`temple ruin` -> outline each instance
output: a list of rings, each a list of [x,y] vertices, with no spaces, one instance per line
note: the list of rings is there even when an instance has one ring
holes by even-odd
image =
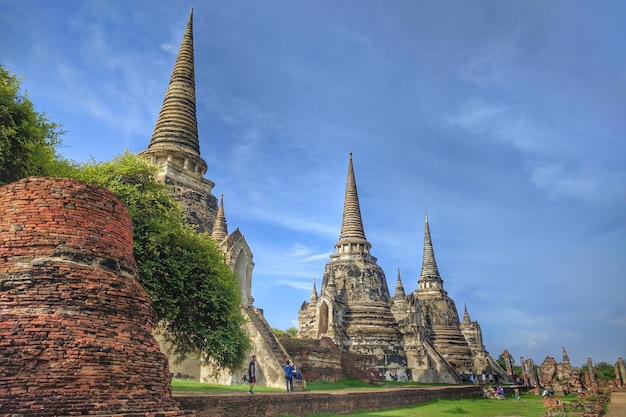
[[[460,382],[462,373],[489,371],[507,377],[506,373],[495,363],[483,346],[481,329],[476,321],[471,321],[466,309],[461,323],[454,301],[447,295],[435,261],[427,218],[425,224],[424,261],[416,290],[408,295],[404,293],[399,273],[395,296],[390,296],[384,272],[370,252],[371,246],[364,233],[352,162],[350,157],[342,227],[335,251],[325,268],[320,293],[314,287],[310,301],[305,303],[299,313],[299,337],[309,340],[330,340],[344,351],[376,358],[374,362],[367,360],[352,362],[373,365],[388,378],[435,382]],[[252,252],[239,228],[229,234],[222,195],[219,201],[212,193],[215,183],[205,178],[207,165],[200,153],[196,114],[192,9],[161,109],[148,148],[140,153],[160,167],[159,179],[172,187],[172,194],[181,204],[189,222],[215,239],[228,264],[238,277],[243,301],[242,310],[249,319],[247,329],[254,346],[253,351],[259,357],[258,378],[260,385],[282,386],[284,382],[280,371],[284,362],[299,352],[288,349],[274,335],[261,310],[253,305],[251,286],[254,263]],[[238,383],[242,377],[239,371],[216,373],[212,366],[190,358],[181,364],[170,362],[175,376],[220,383]],[[336,365],[341,359],[334,358],[329,361]]]
[[[0,388],[0,414],[39,417],[63,415],[170,416],[187,415],[172,398],[168,362],[152,335],[153,313],[149,297],[137,280],[138,273],[133,254],[133,234],[130,216],[120,199],[106,189],[74,180],[31,177],[0,187]]]
[[[510,378],[489,355],[482,342],[482,332],[478,323],[471,321],[466,307],[461,323],[454,302],[444,289],[435,258],[427,213],[425,219],[422,267],[417,289],[407,296],[398,271],[394,297],[390,296],[385,275],[371,252],[371,243],[366,239],[361,215],[352,157],[350,153],[340,239],[335,245],[335,250],[325,268],[319,295],[314,285],[310,301],[305,301],[300,309],[298,337],[304,339],[328,337],[346,351],[375,357],[378,369],[388,379],[457,383],[462,380],[462,374],[488,373],[497,374],[503,381]]]
[[[558,363],[553,357],[546,357],[540,367],[539,378],[539,386],[552,391],[555,395],[562,396],[569,393],[576,393],[583,389],[582,370],[571,365],[565,347],[562,348],[563,354],[562,362]]]
[[[235,273],[241,289],[242,311],[248,319],[247,331],[253,342],[253,352],[260,358],[256,376],[260,384],[278,387],[283,387],[282,366],[289,357],[274,335],[261,310],[255,307],[251,291],[252,274],[254,265],[252,252],[239,228],[229,233],[224,204],[224,195],[219,200],[212,193],[215,183],[204,177],[209,166],[201,156],[197,123],[193,36],[193,10],[191,10],[187,24],[156,124],[147,149],[139,153],[161,168],[157,177],[171,188],[171,194],[180,203],[188,223],[194,225],[198,231],[210,234],[222,252],[228,265]],[[218,372],[211,364],[205,364],[193,356],[180,363],[170,359],[170,365],[175,377],[195,379],[199,381],[229,384],[240,382],[242,372],[222,370]],[[158,338],[164,351],[168,351],[167,344]]]

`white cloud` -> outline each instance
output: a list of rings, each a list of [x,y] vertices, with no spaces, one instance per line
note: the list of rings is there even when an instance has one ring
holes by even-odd
[[[467,63],[459,69],[459,77],[460,79],[481,85],[488,85],[506,83],[510,82],[515,64],[515,58],[519,57],[520,51],[515,41],[504,39],[497,39],[489,42],[477,53],[469,59]]]
[[[578,168],[567,169],[564,163],[548,165],[538,165],[531,168],[531,177],[534,184],[540,189],[546,192],[550,198],[557,200],[564,198],[574,198],[593,203],[606,203],[618,196],[626,197],[626,172],[606,172],[602,170]]]
[[[295,257],[300,257],[308,255],[310,253],[310,249],[304,245],[299,243],[298,243],[294,245],[286,255],[286,256]]]
[[[282,285],[289,286],[289,287],[301,290],[312,290],[312,280],[307,281],[297,280],[299,281],[289,280],[280,280],[276,282],[276,285]]]

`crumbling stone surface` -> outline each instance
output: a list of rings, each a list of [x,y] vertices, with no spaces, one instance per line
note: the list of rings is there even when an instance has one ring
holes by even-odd
[[[149,297],[137,281],[137,269],[133,256],[133,235],[130,216],[119,198],[103,188],[69,179],[31,177],[0,188],[0,353],[0,415],[42,416],[79,415],[186,415],[172,398],[168,364],[152,335],[153,314]]]
[[[329,338],[324,336],[319,339],[300,339],[282,338],[281,342],[304,376],[307,381],[319,381],[332,382],[347,378],[358,380],[376,385],[385,379],[380,375],[376,365],[376,358],[372,356],[352,353],[343,350]]]
[[[582,369],[571,366],[568,360],[565,360],[561,363],[557,363],[553,357],[547,356],[540,367],[540,385],[545,388],[550,389],[557,395],[561,396],[570,393],[576,393],[583,387],[582,380]]]

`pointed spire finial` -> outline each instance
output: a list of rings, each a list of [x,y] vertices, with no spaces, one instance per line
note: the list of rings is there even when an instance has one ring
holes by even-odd
[[[398,298],[404,298],[406,295],[402,284],[400,272],[400,268],[398,268],[397,275],[397,279],[395,291],[395,297]]]
[[[150,154],[154,156],[163,154],[172,155],[180,159],[183,167],[201,175],[205,174],[207,170],[207,164],[200,156],[196,110],[195,78],[193,36],[193,8],[192,8],[171,76],[170,80],[156,124],[147,150],[143,151],[142,154]]]
[[[212,232],[212,238],[218,242],[220,242],[228,236],[227,223],[225,216],[224,207],[224,197],[222,193],[220,200],[217,213]]]
[[[435,258],[430,231],[428,219],[428,212],[425,212],[424,240],[423,257],[421,273],[418,281],[419,291],[434,292],[445,292],[443,289],[443,281],[439,274]]]
[[[339,240],[335,245],[337,253],[369,253],[371,245],[367,240],[365,236],[360,207],[353,165],[352,153],[349,153],[349,160],[346,187],[343,212],[342,223]]]
[[[423,255],[423,262],[422,266],[421,277],[426,277],[437,278],[441,279],[439,273],[436,262],[432,242],[429,226],[428,217],[428,212],[425,212],[424,244]]]
[[[318,295],[317,296],[316,284],[316,280],[317,279],[313,278],[313,287],[310,298],[311,302],[313,302],[317,301]]]
[[[464,303],[464,309],[463,322],[465,323],[469,323],[471,322],[467,309],[466,303]]]

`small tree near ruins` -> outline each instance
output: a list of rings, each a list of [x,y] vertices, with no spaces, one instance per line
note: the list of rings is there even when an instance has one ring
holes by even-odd
[[[60,143],[63,132],[58,124],[51,122],[45,114],[37,112],[27,94],[21,92],[21,80],[16,76],[0,65],[0,186],[32,175],[45,176],[55,176],[66,169],[70,165],[58,157],[56,153],[56,148]]]
[[[224,262],[223,257],[208,234],[200,234],[187,224],[178,203],[168,195],[168,187],[156,180],[157,167],[138,155],[127,152],[109,162],[83,164],[76,173],[75,178],[103,186],[116,193],[126,205],[133,221],[134,235],[134,255],[140,271],[140,282],[152,299],[154,308],[164,331],[162,335],[172,346],[172,354],[180,359],[199,353],[204,360],[211,359],[222,367],[236,369],[244,362],[246,350],[250,348],[250,341],[244,330],[244,318],[239,307],[241,303],[240,289],[233,273]]]

